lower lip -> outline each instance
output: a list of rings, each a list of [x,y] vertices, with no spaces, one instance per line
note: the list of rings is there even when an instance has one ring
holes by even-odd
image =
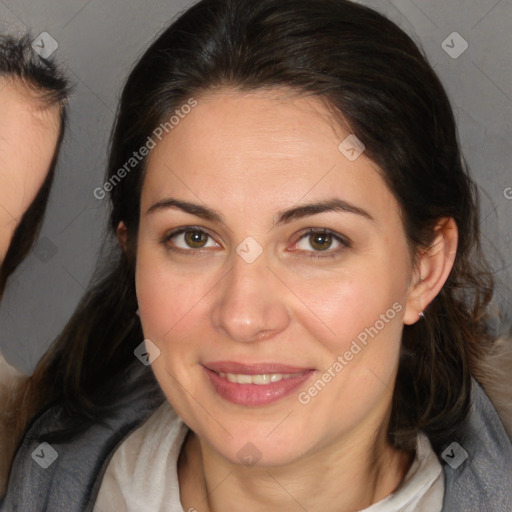
[[[269,404],[277,401],[293,392],[297,388],[303,384],[315,371],[310,370],[293,377],[279,380],[280,381],[263,385],[233,383],[220,376],[215,372],[207,368],[203,367],[211,382],[216,392],[223,398],[235,404],[249,406],[257,406]]]

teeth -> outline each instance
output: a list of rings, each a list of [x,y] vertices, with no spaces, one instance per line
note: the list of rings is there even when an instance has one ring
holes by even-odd
[[[287,379],[298,376],[295,374],[264,374],[256,375],[236,374],[220,372],[218,374],[222,377],[233,383],[244,384],[248,384],[265,385],[270,383],[277,382],[283,379]]]

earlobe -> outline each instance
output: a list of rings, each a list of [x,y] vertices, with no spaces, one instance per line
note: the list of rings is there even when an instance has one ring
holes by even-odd
[[[435,228],[435,234],[433,242],[427,249],[420,249],[418,257],[414,278],[410,289],[403,321],[408,325],[414,324],[424,315],[420,315],[441,290],[447,280],[453,266],[457,250],[458,238],[458,232],[456,224],[453,218],[444,218],[439,221]]]
[[[127,230],[126,226],[122,220],[118,225],[116,232],[119,243],[124,253],[127,251]]]

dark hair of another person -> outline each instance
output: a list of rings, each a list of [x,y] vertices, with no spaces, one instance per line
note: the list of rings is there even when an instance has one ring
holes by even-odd
[[[492,296],[493,282],[480,247],[477,190],[462,161],[453,113],[443,86],[426,59],[410,37],[389,20],[369,8],[344,0],[202,0],[185,12],[154,41],[134,67],[123,90],[111,140],[106,179],[110,180],[161,123],[192,96],[200,103],[202,95],[223,88],[245,91],[287,87],[291,92],[322,99],[366,146],[366,155],[376,163],[400,207],[411,254],[429,247],[435,238],[433,229],[440,218],[453,217],[459,232],[458,250],[453,268],[441,292],[426,309],[424,319],[404,328],[401,353],[388,436],[394,446],[411,451],[419,429],[426,433],[437,450],[447,441],[469,412],[472,375],[478,378],[478,363],[493,342],[485,326],[487,306]],[[30,418],[51,401],[59,401],[88,421],[100,420],[115,409],[115,401],[103,399],[112,380],[140,364],[132,352],[144,339],[138,315],[134,276],[141,193],[147,158],[115,185],[111,192],[110,240],[112,253],[100,264],[95,278],[66,327],[38,364],[23,401],[25,414]],[[125,253],[116,245],[116,228],[121,220],[127,225],[128,248]],[[54,433],[57,440],[77,435],[78,427]]]
[[[26,34],[20,38],[0,34],[0,77],[12,79],[21,86],[28,87],[35,95],[42,105],[48,107],[58,103],[61,105],[60,130],[55,152],[46,177],[39,191],[20,221],[14,232],[9,248],[0,268],[0,298],[4,290],[8,278],[29,253],[40,230],[54,176],[61,144],[63,139],[67,117],[67,113],[65,105],[71,90],[66,79],[62,73],[52,61],[41,57],[32,49],[30,35]]]

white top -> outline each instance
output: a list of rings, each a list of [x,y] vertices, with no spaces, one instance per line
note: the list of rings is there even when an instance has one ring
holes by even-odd
[[[147,420],[124,440],[115,452],[106,470],[96,502],[97,508],[102,512],[184,512],[180,502],[177,462],[188,429],[166,400]],[[420,433],[417,442],[416,457],[404,480],[395,493],[360,512],[441,512],[444,493],[444,480],[442,467],[425,434]]]
[[[13,429],[12,418],[16,411],[16,404],[20,398],[19,394],[29,377],[18,370],[8,362],[0,350],[0,455],[0,491],[0,498],[5,494],[10,466],[15,453],[16,446],[12,442]]]

